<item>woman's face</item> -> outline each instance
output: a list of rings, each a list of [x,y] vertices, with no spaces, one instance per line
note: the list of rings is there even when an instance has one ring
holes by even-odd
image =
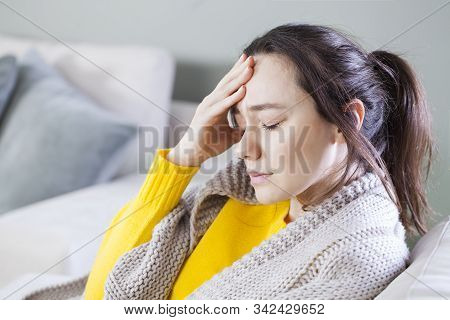
[[[236,121],[245,132],[236,148],[239,157],[244,159],[254,187],[258,201],[264,204],[268,204],[288,199],[296,196],[300,202],[309,198],[325,181],[319,181],[345,157],[347,149],[341,133],[336,126],[322,118],[316,110],[315,102],[306,92],[299,88],[294,77],[294,69],[288,60],[282,56],[272,54],[270,55],[254,55],[255,63],[253,77],[246,83],[246,95],[237,105]],[[250,171],[270,174],[265,176],[253,177]],[[267,104],[276,104],[268,107]]]

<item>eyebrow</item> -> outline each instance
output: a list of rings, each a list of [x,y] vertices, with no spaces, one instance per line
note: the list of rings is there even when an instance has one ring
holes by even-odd
[[[270,109],[283,109],[284,107],[284,106],[278,103],[263,103],[265,104],[254,105],[247,107],[249,110],[254,111],[258,111]],[[236,113],[240,113],[240,112],[236,105],[234,107]]]

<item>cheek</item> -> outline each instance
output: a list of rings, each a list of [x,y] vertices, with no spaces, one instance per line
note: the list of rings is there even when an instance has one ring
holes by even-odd
[[[308,172],[314,176],[318,174],[317,170],[318,171],[322,170],[331,160],[332,147],[330,139],[330,133],[327,127],[318,125],[311,127],[304,141],[302,149],[302,154],[306,162],[309,169]]]
[[[305,177],[310,176],[313,178],[326,168],[332,160],[332,146],[330,136],[331,127],[321,122],[316,122],[309,125],[304,124],[302,125],[287,127],[282,134],[272,134],[270,141],[270,151],[267,155],[269,156],[272,167],[276,169],[276,173],[286,176]]]

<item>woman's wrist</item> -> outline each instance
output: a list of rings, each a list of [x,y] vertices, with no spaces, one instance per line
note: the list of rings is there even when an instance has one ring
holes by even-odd
[[[208,158],[199,154],[193,152],[193,149],[187,149],[180,147],[178,145],[174,148],[172,148],[166,156],[167,160],[179,166],[194,167],[200,167],[203,162]],[[184,150],[189,150],[185,152]]]

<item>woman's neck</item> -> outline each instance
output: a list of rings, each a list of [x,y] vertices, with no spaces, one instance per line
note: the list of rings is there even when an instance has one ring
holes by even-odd
[[[289,212],[286,216],[285,218],[285,222],[288,223],[295,221],[302,213],[303,212],[301,203],[300,203],[296,197],[291,197],[290,199],[290,203]]]

